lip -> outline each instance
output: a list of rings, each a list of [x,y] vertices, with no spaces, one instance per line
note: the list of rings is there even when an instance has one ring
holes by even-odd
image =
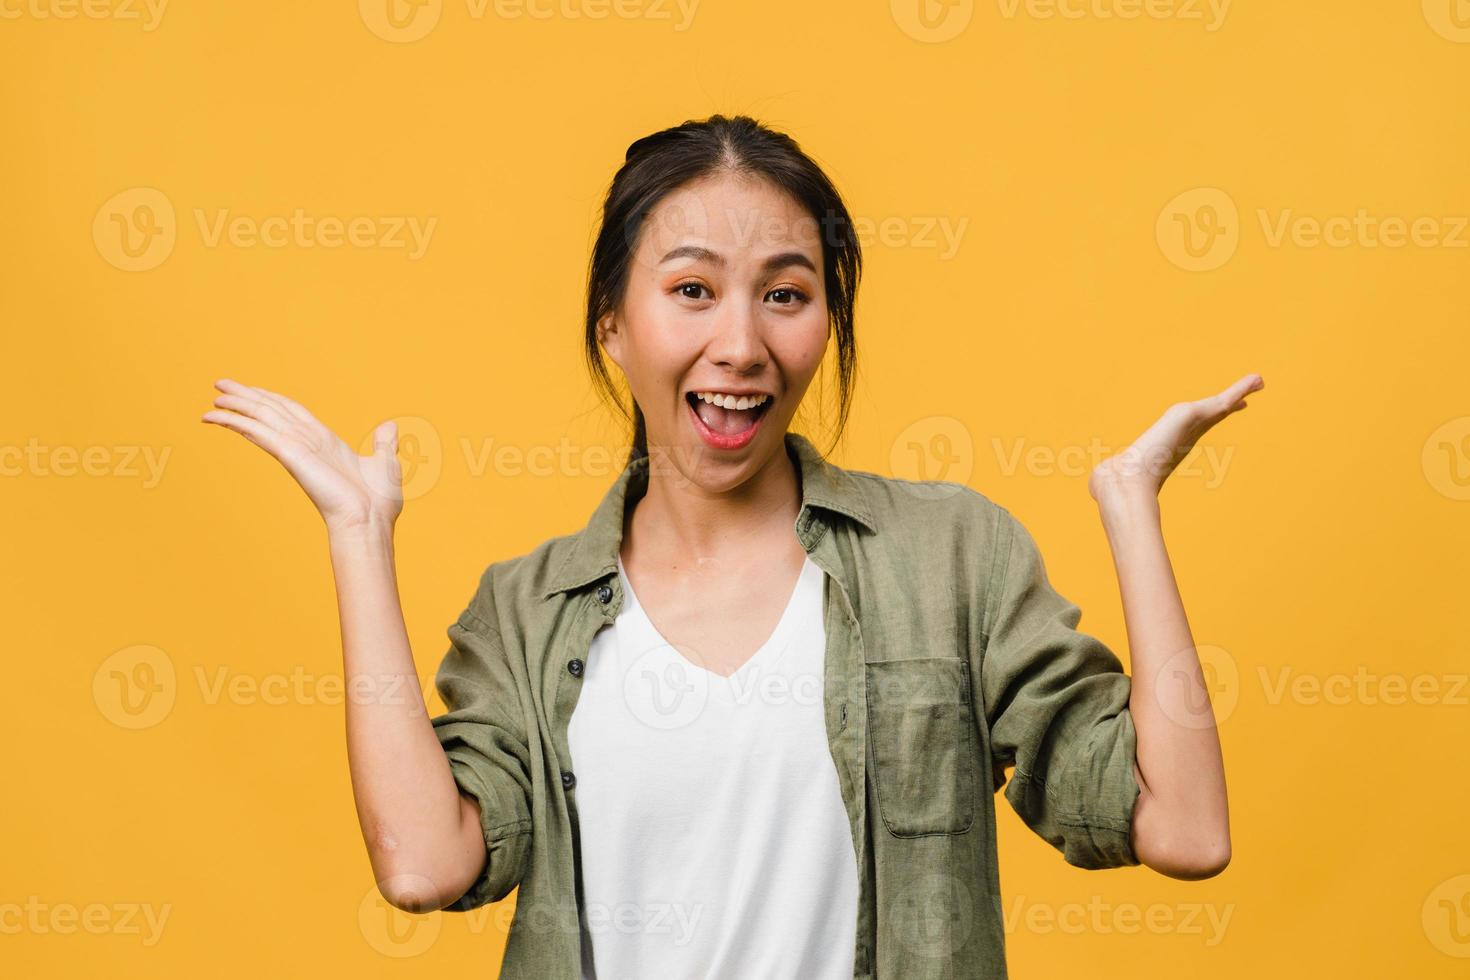
[[[749,444],[756,436],[770,410],[774,397],[772,396],[749,429],[737,435],[731,436],[715,432],[704,423],[687,395],[683,400],[695,429],[707,445],[712,448],[726,451],[737,450]],[[735,392],[723,390],[718,393],[735,395],[768,394],[760,391]],[[715,389],[691,389],[701,391]]]
[[[758,389],[723,389],[719,388],[699,389],[691,388],[684,393],[686,398],[691,393],[707,392],[738,397],[760,395],[766,395],[774,399],[774,395],[770,392]]]

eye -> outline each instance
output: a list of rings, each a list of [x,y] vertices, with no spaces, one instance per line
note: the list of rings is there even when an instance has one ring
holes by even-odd
[[[677,284],[673,289],[672,292],[688,299],[697,300],[704,298],[700,295],[700,291],[707,291],[707,287],[703,284],[696,281],[688,281]]]
[[[776,300],[777,305],[794,305],[798,302],[806,302],[810,298],[801,290],[789,287],[780,287],[767,294],[768,298],[782,296],[790,298],[782,300],[780,299]]]

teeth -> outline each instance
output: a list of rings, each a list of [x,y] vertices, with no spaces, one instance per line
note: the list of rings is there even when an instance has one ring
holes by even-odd
[[[695,392],[696,396],[702,400],[720,407],[728,409],[741,410],[757,407],[767,401],[770,396],[763,394],[748,396],[736,396],[713,392]]]

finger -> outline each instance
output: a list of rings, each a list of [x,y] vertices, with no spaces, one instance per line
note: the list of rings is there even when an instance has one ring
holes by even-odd
[[[253,391],[305,424],[324,427],[321,422],[303,406],[294,400],[283,394],[256,386],[251,386]]]
[[[1233,403],[1253,391],[1259,390],[1264,386],[1264,382],[1259,374],[1252,373],[1244,376],[1233,384],[1222,393],[1220,397],[1228,399],[1228,403]]]
[[[277,430],[283,429],[288,421],[288,417],[278,408],[252,395],[243,395],[226,394],[215,397],[213,405],[220,408],[230,409],[266,424]]]
[[[216,381],[215,386],[223,391],[242,397],[252,398],[275,407],[282,417],[289,416],[309,425],[320,426],[320,422],[300,405],[283,395],[258,386],[247,385],[227,378]]]
[[[223,378],[215,381],[215,387],[224,392],[239,394],[248,394],[253,391],[253,387],[228,378]]]
[[[389,456],[396,456],[397,444],[397,432],[396,421],[390,419],[380,424],[374,431],[374,439],[375,453],[385,454]]]
[[[1243,399],[1249,393],[1263,386],[1263,381],[1258,374],[1249,374],[1240,379],[1223,391],[1214,396],[1203,400],[1202,405],[1210,415],[1221,416],[1234,412],[1239,405],[1244,404]]]
[[[202,417],[203,421],[215,423],[238,432],[285,464],[290,453],[289,444],[281,433],[255,419],[229,411],[212,410],[206,412]]]

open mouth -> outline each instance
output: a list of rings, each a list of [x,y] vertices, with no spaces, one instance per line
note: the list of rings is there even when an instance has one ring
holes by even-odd
[[[775,398],[767,394],[736,396],[719,393],[689,391],[685,397],[700,433],[706,441],[720,448],[739,448],[753,437],[761,419],[768,411]]]

